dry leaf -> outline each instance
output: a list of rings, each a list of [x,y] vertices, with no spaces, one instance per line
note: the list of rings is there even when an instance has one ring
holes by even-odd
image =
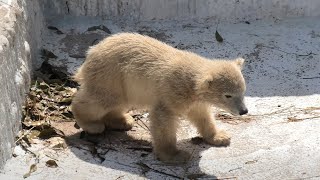
[[[216,29],[215,36],[216,40],[219,42],[223,42],[223,38],[222,37],[218,32]]]
[[[40,131],[38,130],[33,130],[27,135],[28,137],[28,139],[34,139],[38,137],[40,133]]]
[[[48,139],[53,136],[57,135],[56,131],[52,127],[50,128],[41,130],[40,134],[38,136],[39,138],[44,139]]]
[[[58,86],[54,89],[58,91],[62,91],[66,90],[66,88],[62,86]]]
[[[67,145],[64,139],[60,137],[53,137],[51,138],[45,141],[47,142],[50,147],[51,148],[55,150],[58,150],[67,148]]]
[[[49,85],[44,82],[41,82],[37,87],[40,89],[44,90],[49,89]]]
[[[51,147],[56,150],[61,149],[66,149],[67,147],[67,146],[64,142],[60,142],[60,143],[53,146]]]
[[[74,126],[76,129],[80,129],[80,126],[75,122]]]
[[[45,57],[46,58],[57,58],[57,56],[52,52],[46,49],[41,49],[41,55]]]
[[[73,114],[69,111],[61,113],[63,115],[68,118],[73,118]]]
[[[57,168],[58,166],[56,162],[57,161],[52,160],[48,160],[46,163],[46,166],[49,167],[53,168]]]
[[[68,98],[63,98],[60,102],[60,103],[67,104],[71,104],[72,98],[73,97],[66,97]]]
[[[287,120],[288,118],[288,122],[298,122],[303,120],[304,119],[300,119],[295,117],[288,117]]]
[[[107,27],[103,25],[98,25],[100,26],[95,26],[89,27],[87,31],[93,31],[98,30],[98,29],[103,31],[109,34],[111,34],[111,32]]]
[[[65,135],[64,132],[56,128],[52,127],[57,135],[58,135],[62,137],[66,136]]]
[[[37,121],[33,121],[29,119],[27,120],[26,120],[22,122],[24,126],[25,125],[27,127],[34,127],[45,126],[49,126],[51,125],[44,120]]]
[[[30,176],[31,174],[32,173],[36,171],[37,169],[37,168],[36,164],[32,164],[30,167],[29,172],[24,175],[23,178],[26,178]]]
[[[244,163],[246,164],[252,164],[257,162],[259,160],[251,160],[253,161],[248,161]]]

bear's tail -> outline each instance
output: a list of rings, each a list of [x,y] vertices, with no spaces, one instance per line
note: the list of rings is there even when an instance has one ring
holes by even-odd
[[[82,83],[80,82],[82,82],[84,78],[83,79],[82,67],[82,65],[72,77],[71,76],[72,80],[73,80],[80,84]]]

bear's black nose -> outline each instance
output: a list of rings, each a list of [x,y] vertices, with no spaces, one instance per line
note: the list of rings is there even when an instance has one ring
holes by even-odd
[[[239,112],[239,115],[243,115],[248,113],[248,109],[246,108],[244,109]]]

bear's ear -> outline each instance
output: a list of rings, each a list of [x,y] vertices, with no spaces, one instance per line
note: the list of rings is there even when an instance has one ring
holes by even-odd
[[[212,86],[213,81],[213,77],[209,75],[207,77],[206,75],[202,83],[202,87],[205,89],[207,89],[211,86]]]
[[[240,69],[242,69],[245,61],[243,58],[237,58],[234,62],[239,68],[240,66]]]

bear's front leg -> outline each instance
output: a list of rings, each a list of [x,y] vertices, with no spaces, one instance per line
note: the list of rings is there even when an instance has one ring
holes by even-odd
[[[178,123],[178,119],[174,113],[166,106],[162,103],[158,103],[151,111],[150,114],[151,132],[153,140],[153,148],[154,152],[158,159],[166,163],[175,164],[183,163],[187,162],[190,158],[190,153],[177,149],[176,144],[177,140],[176,138],[176,134]]]
[[[209,105],[204,104],[200,103],[202,104],[197,104],[192,107],[188,114],[189,119],[196,127],[201,136],[203,137],[206,142],[212,145],[217,146],[226,146],[230,145],[230,137],[228,133],[227,133],[223,130],[217,130],[214,118],[210,115],[210,110]]]

